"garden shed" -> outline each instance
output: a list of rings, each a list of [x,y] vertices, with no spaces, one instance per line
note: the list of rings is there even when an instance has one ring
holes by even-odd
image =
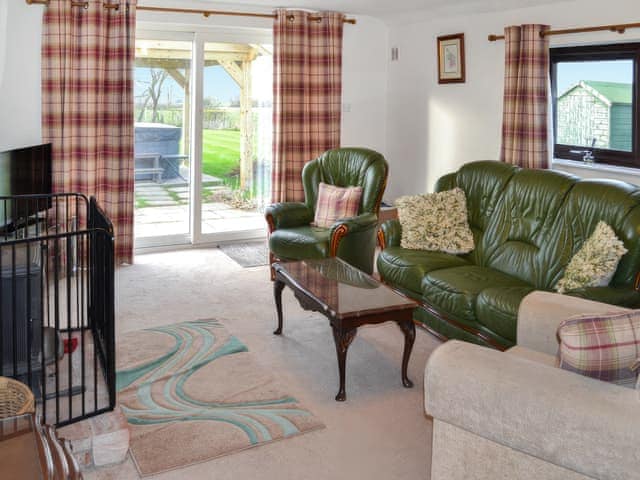
[[[557,102],[557,142],[566,145],[588,146],[625,151],[632,151],[632,85],[628,83],[623,83],[583,80],[572,86],[559,96]]]

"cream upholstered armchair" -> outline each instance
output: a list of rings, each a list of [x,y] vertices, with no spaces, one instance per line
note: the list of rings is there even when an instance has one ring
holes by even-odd
[[[523,299],[518,315],[517,346],[505,352],[458,341],[451,341],[439,347],[430,357],[425,372],[425,411],[433,417],[433,435],[431,480],[524,479],[556,480],[601,479],[605,480],[640,479],[640,401],[637,391],[575,374],[555,367],[555,354],[557,349],[556,330],[561,321],[575,314],[626,311],[622,308],[573,297],[543,292],[533,292]]]

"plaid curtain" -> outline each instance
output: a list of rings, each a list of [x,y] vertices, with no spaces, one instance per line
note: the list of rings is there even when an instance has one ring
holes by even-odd
[[[547,113],[549,70],[549,51],[547,38],[541,36],[540,32],[549,29],[548,25],[529,25],[505,27],[505,70],[501,160],[521,167],[543,169],[548,167],[547,122]]]
[[[273,117],[274,131],[272,177],[272,202],[304,200],[301,172],[304,164],[329,149],[336,148],[340,146],[342,39],[344,14],[332,12],[315,13],[278,9],[274,23],[274,102]],[[309,18],[319,16],[319,20]]]
[[[120,263],[131,263],[133,250],[133,144],[134,140],[133,117],[133,72],[135,52],[135,0],[110,0],[108,3],[120,5],[117,9],[105,9],[102,0],[89,0],[86,8],[75,6],[68,0],[50,0],[43,19],[42,70],[42,117],[43,139],[53,144],[53,183],[55,192],[75,192],[94,196],[114,224],[116,261]]]

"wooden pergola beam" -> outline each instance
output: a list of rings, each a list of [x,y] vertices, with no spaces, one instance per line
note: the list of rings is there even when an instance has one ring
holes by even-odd
[[[227,72],[240,88],[242,90],[244,87],[244,79],[243,70],[236,62],[227,60],[220,60],[219,63],[224,69]]]

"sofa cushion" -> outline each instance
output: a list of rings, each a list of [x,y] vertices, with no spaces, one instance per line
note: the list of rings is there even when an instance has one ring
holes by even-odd
[[[570,318],[561,323],[557,333],[560,343],[558,351],[558,363],[560,368],[589,377],[631,388],[635,387],[637,373],[633,367],[640,354],[640,311],[631,311],[623,313],[591,315],[582,315]]]
[[[465,193],[459,187],[447,191],[421,195],[402,196],[395,203],[398,209],[398,215],[402,228],[401,247],[409,249],[418,249],[456,254],[468,253],[474,249],[474,241],[473,234],[469,227]]]
[[[324,258],[328,256],[330,250],[329,245],[330,229],[310,226],[297,227],[279,230],[275,230],[271,235],[269,239],[269,246],[272,253],[279,259],[299,259]]]
[[[467,261],[457,256],[441,252],[435,252],[420,250],[412,250],[399,247],[388,247],[381,252],[377,261],[377,269],[386,282],[420,295],[422,290],[421,285],[425,274],[431,271],[459,266],[468,265]]]
[[[463,165],[456,175],[456,185],[464,191],[467,199],[469,220],[472,226],[484,231],[487,227],[490,219],[494,212],[495,207],[505,188],[511,179],[520,169],[513,165],[505,163],[492,161],[479,161]]]
[[[616,235],[612,228],[604,222],[599,221],[592,234],[584,243],[578,252],[573,256],[566,269],[563,276],[554,288],[560,293],[586,287],[599,287],[608,286],[616,270],[621,258],[627,251],[622,242]]]
[[[450,314],[457,319],[472,322],[476,321],[475,309],[477,296],[484,290],[489,288],[514,286],[527,287],[526,283],[499,271],[475,265],[467,265],[458,267],[436,270],[426,274],[422,283],[422,291],[424,299],[437,310]]]
[[[503,162],[487,161],[478,161],[463,165],[458,172],[445,176],[436,183],[435,190],[440,191],[452,189],[457,186],[465,192],[467,203],[469,225],[474,235],[474,250],[465,256],[472,264],[482,264],[483,252],[483,246],[482,239],[490,219],[503,192],[509,181],[520,168]]]
[[[478,322],[499,335],[513,342],[516,342],[517,318],[518,310],[521,302],[524,297],[535,289],[531,286],[509,286],[507,287],[494,287],[483,290],[477,297],[475,311]]]
[[[559,233],[553,229],[566,196],[578,178],[563,173],[547,170],[523,169],[514,174],[496,208],[483,238],[483,257],[481,265],[496,269],[530,284],[539,289],[548,290],[552,288],[557,280],[555,273],[563,268],[562,248],[564,243]]]

